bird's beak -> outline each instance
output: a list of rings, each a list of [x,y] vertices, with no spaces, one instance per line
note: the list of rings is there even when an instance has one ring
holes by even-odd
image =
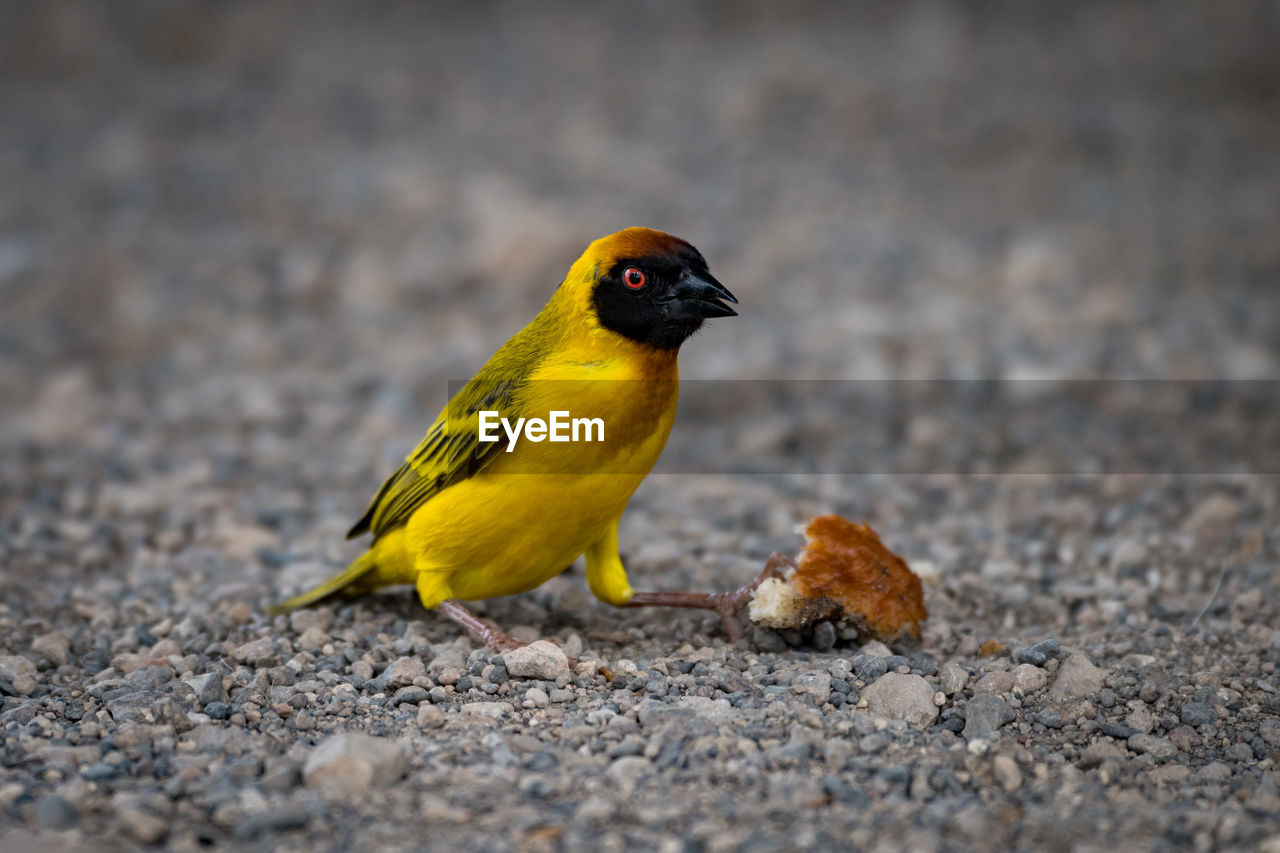
[[[685,271],[671,289],[668,298],[662,301],[667,305],[668,316],[675,320],[706,319],[731,316],[736,316],[737,312],[720,300],[726,300],[736,304],[738,300],[727,289],[708,273],[699,276]]]

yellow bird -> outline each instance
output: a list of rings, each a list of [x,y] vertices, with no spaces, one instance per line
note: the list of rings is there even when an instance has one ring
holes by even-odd
[[[677,355],[681,344],[709,318],[735,316],[736,298],[711,275],[701,254],[686,241],[648,228],[630,228],[593,242],[575,263],[541,312],[495,353],[447,405],[418,446],[384,484],[347,538],[373,533],[370,549],[338,576],[273,608],[277,613],[307,606],[339,593],[358,594],[392,584],[414,584],[424,608],[441,610],[489,646],[506,649],[519,643],[470,614],[457,602],[510,595],[537,588],[585,553],[587,581],[594,596],[614,606],[660,605],[709,608],[720,612],[732,637],[736,632],[731,612],[742,596],[634,592],[619,554],[617,526],[627,503],[661,454],[674,420],[678,393]]]

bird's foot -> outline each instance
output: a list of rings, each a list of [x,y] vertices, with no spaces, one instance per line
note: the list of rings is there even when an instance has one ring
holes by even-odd
[[[715,612],[720,616],[722,625],[730,642],[736,642],[743,637],[743,631],[736,614],[748,602],[759,585],[769,578],[783,579],[782,567],[796,567],[793,558],[776,551],[768,560],[763,570],[748,584],[736,590],[716,593],[674,593],[652,592],[635,593],[625,607],[662,606],[707,609]]]
[[[525,645],[499,629],[482,621],[455,600],[446,600],[439,605],[437,610],[461,626],[477,641],[497,651],[504,651],[521,647]]]
[[[517,640],[494,626],[488,624],[477,617],[455,600],[445,600],[436,609],[461,626],[477,641],[499,652],[522,647],[529,644]],[[570,670],[575,670],[579,662],[577,658],[567,657]]]

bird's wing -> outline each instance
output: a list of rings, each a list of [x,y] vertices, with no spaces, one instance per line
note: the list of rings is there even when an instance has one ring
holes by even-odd
[[[517,379],[496,377],[493,371],[482,371],[458,392],[402,466],[385,482],[360,520],[352,527],[347,536],[353,538],[371,531],[376,538],[404,524],[417,509],[445,488],[474,476],[492,462],[509,444],[505,429],[496,430],[498,441],[482,443],[479,439],[479,412],[483,410],[498,411],[505,415],[518,409],[518,392],[523,383]]]

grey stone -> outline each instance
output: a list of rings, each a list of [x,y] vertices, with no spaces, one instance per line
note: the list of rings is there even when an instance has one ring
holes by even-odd
[[[176,674],[174,670],[168,666],[156,665],[140,667],[130,674],[127,680],[129,684],[141,690],[154,689],[160,688],[173,680]]]
[[[963,690],[968,682],[970,675],[967,669],[954,662],[946,662],[939,670],[939,688],[944,694],[951,696]]]
[[[286,791],[291,789],[300,781],[301,767],[299,763],[290,758],[283,756],[269,758],[265,763],[264,771],[259,783],[260,787],[265,791]]]
[[[1000,727],[1014,719],[1013,710],[1006,701],[992,694],[975,694],[965,706],[966,718],[963,735],[968,741],[979,738],[990,739],[996,735]]]
[[[153,719],[150,712],[152,703],[157,697],[151,692],[138,691],[125,694],[106,702],[106,709],[116,723],[135,722],[151,722]]]
[[[372,787],[379,787],[391,784],[402,776],[406,768],[404,753],[394,741],[362,734],[343,732],[329,737],[312,751],[303,766],[303,777],[306,785],[331,798],[353,798]]]
[[[273,657],[275,653],[273,639],[269,636],[255,639],[238,646],[229,653],[229,657],[234,661],[256,665],[260,665]]]
[[[35,638],[31,645],[32,650],[39,654],[57,666],[62,666],[67,663],[70,650],[70,643],[65,631],[53,631],[41,635]]]
[[[220,674],[214,672],[210,672],[183,679],[184,683],[191,687],[196,697],[196,703],[200,708],[215,702],[225,702],[228,697]]]
[[[1034,720],[1047,728],[1054,729],[1059,729],[1064,727],[1066,722],[1058,713],[1049,709],[1037,712],[1034,717]]]
[[[891,742],[889,737],[882,732],[873,732],[862,737],[858,745],[861,752],[869,754],[876,754],[885,750]]]
[[[810,696],[819,704],[825,703],[831,695],[831,677],[827,672],[821,671],[803,673],[795,678],[791,686],[792,691],[797,694]]]
[[[1007,791],[1015,791],[1021,787],[1023,778],[1020,768],[1012,756],[1001,754],[994,757],[992,768],[996,781]]]
[[[422,703],[419,707],[416,719],[417,726],[428,729],[438,728],[444,724],[445,720],[444,712],[438,706]]]
[[[42,796],[36,801],[34,813],[37,826],[44,830],[51,831],[59,831],[72,828],[79,823],[79,814],[75,807],[65,798],[55,793],[50,793]]]
[[[636,714],[640,725],[646,729],[660,727],[669,723],[683,723],[692,719],[695,715],[693,709],[687,706],[674,704],[669,704],[653,699],[646,699],[636,707]]]
[[[873,682],[888,672],[889,667],[884,656],[874,656],[866,654],[861,654],[854,657],[852,661],[853,671],[857,678],[867,683]]]
[[[1130,702],[1129,705],[1131,709],[1125,718],[1125,724],[1137,732],[1148,734],[1155,729],[1155,719],[1151,712],[1141,703]]]
[[[1099,741],[1087,747],[1081,754],[1078,765],[1083,769],[1091,769],[1099,766],[1108,761],[1120,761],[1124,760],[1124,754],[1120,748],[1108,741]]]
[[[1193,727],[1183,724],[1172,729],[1167,736],[1170,740],[1174,744],[1184,751],[1189,751],[1201,745],[1202,739],[1199,733]]]
[[[1191,726],[1214,725],[1218,720],[1216,709],[1213,705],[1202,702],[1189,702],[1183,704],[1179,710],[1180,718],[1183,723]]]
[[[653,772],[653,765],[648,759],[638,756],[624,756],[612,762],[605,774],[608,780],[615,783],[628,783],[633,784]]]
[[[167,825],[165,821],[153,814],[140,808],[132,807],[125,807],[117,811],[116,819],[125,836],[138,844],[147,845],[155,844],[161,841],[167,834]]]
[[[1014,679],[1015,685],[1024,694],[1029,694],[1044,687],[1047,683],[1048,677],[1047,673],[1039,667],[1028,663],[1015,666],[1011,673]]]
[[[639,755],[645,750],[645,741],[639,737],[631,736],[624,739],[614,744],[607,749],[606,753],[609,758],[614,759],[630,755]]]
[[[121,774],[121,769],[115,765],[100,761],[92,764],[85,768],[81,772],[81,776],[88,781],[95,782],[103,782],[114,778]]]
[[[462,713],[473,716],[486,717],[492,719],[503,719],[508,717],[514,712],[512,706],[508,702],[486,701],[480,702],[469,702],[461,706]]]
[[[286,804],[281,807],[256,813],[248,816],[231,830],[233,837],[240,840],[251,839],[269,832],[300,828],[306,826],[312,814],[307,807],[301,804]]]
[[[10,684],[17,695],[26,696],[30,695],[35,691],[37,684],[36,677],[36,669],[30,660],[19,655],[1,655],[0,660],[0,677],[6,680]]]
[[[926,677],[938,674],[938,669],[935,658],[927,652],[918,651],[907,655],[907,660],[912,672]]]
[[[910,674],[886,673],[862,692],[862,696],[867,702],[868,710],[873,714],[891,719],[902,720],[918,728],[924,728],[931,724],[938,715],[938,708],[934,701],[935,691],[923,677]]]
[[[560,647],[548,641],[540,640],[524,646],[502,652],[502,657],[505,667],[512,678],[530,678],[551,681],[570,676],[568,657]]]
[[[882,642],[878,640],[871,640],[864,643],[861,647],[861,653],[869,656],[886,658],[892,656],[892,651]]]
[[[1050,698],[1056,700],[1075,699],[1102,691],[1105,683],[1106,672],[1094,666],[1086,657],[1077,653],[1067,657],[1060,665],[1049,694]]]
[[[1214,761],[1200,769],[1197,774],[1201,782],[1218,783],[1227,781],[1232,775],[1232,771],[1229,766],[1219,761]]]
[[[390,664],[382,674],[382,679],[387,688],[393,689],[412,684],[415,679],[426,675],[426,668],[420,659],[416,657],[401,657]]]
[[[1126,742],[1129,749],[1135,752],[1147,754],[1159,760],[1165,760],[1177,754],[1178,748],[1169,739],[1148,734],[1137,733],[1131,735]]]
[[[1059,640],[1051,637],[1029,646],[1017,650],[1013,656],[1014,662],[1043,666],[1049,659],[1058,657],[1060,650]]]
[[[410,685],[400,688],[391,696],[390,705],[397,706],[403,704],[417,704],[429,700],[429,692],[423,687]]]
[[[1137,730],[1125,724],[1119,724],[1106,721],[1100,722],[1100,729],[1103,734],[1119,739],[1127,739],[1135,734],[1139,734]]]
[[[850,806],[856,809],[864,809],[871,804],[870,797],[864,792],[859,790],[846,782],[835,774],[827,774],[822,781],[822,789],[824,793],[843,805]]]
[[[993,671],[985,674],[978,679],[973,688],[974,694],[1003,694],[1011,692],[1017,682],[1013,673],[1006,671]]]
[[[827,651],[833,648],[837,639],[837,635],[835,627],[830,621],[823,621],[815,625],[813,632],[813,643],[815,648],[821,651]]]
[[[751,640],[753,645],[761,650],[766,652],[779,653],[785,651],[788,647],[786,641],[779,632],[761,625],[753,625],[751,632]]]

